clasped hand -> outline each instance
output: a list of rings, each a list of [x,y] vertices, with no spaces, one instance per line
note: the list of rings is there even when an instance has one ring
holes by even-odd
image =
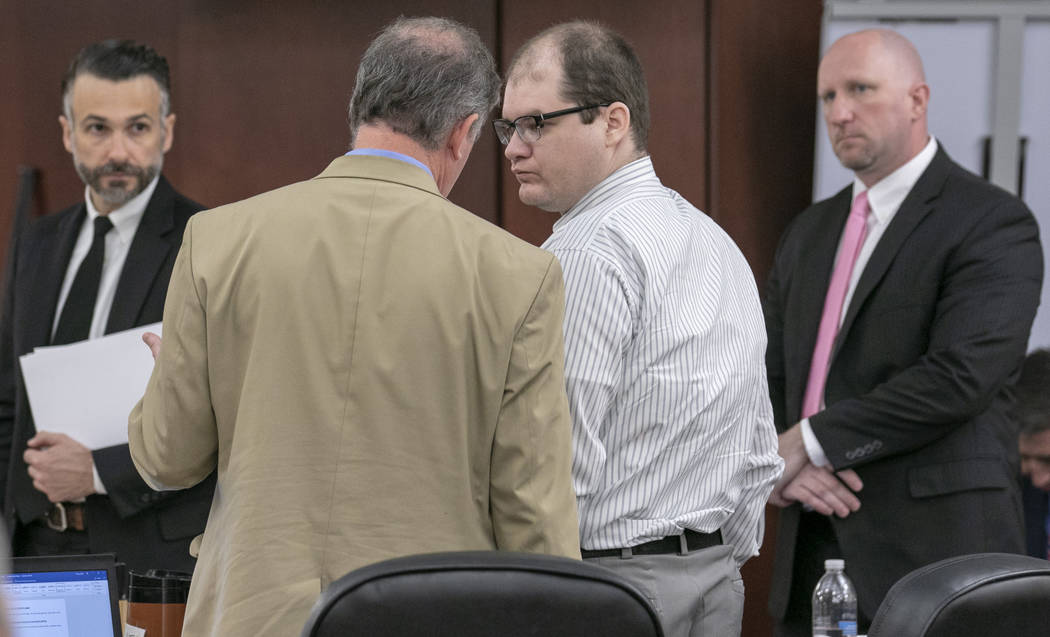
[[[824,515],[836,514],[843,519],[860,508],[860,501],[855,494],[863,488],[863,483],[855,471],[848,469],[836,472],[829,467],[821,467],[814,465],[806,454],[799,424],[780,434],[778,451],[785,461],[785,470],[770,496],[770,502],[779,507],[786,507],[795,502],[799,502]]]
[[[777,506],[784,507],[796,502],[809,506],[815,511],[824,515],[835,514],[842,519],[860,508],[860,500],[854,495],[864,487],[857,473],[850,469],[834,472],[829,468],[806,463],[793,480],[775,489],[769,501]]]

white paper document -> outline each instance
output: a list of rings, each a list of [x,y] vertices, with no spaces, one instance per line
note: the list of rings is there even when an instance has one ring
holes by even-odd
[[[144,393],[153,368],[153,357],[141,338],[146,331],[161,334],[161,322],[97,338],[61,346],[40,347],[21,357],[21,367],[37,431],[64,433],[92,450],[127,443],[127,426],[129,413]]]

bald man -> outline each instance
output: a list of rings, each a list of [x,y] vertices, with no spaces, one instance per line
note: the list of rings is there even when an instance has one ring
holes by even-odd
[[[864,632],[891,584],[916,567],[955,555],[988,551],[1023,552],[1022,517],[1016,483],[1017,455],[1015,432],[1007,413],[1040,293],[1043,262],[1036,223],[1023,202],[957,166],[927,130],[929,93],[919,56],[910,42],[891,30],[868,30],[843,37],[832,45],[819,66],[818,93],[833,149],[842,164],[854,172],[853,184],[797,215],[782,237],[763,302],[768,332],[767,366],[781,454],[787,467],[770,500],[781,508],[770,610],[778,622],[777,635],[810,635],[810,597],[827,558],[843,558],[858,591],[860,632]]]

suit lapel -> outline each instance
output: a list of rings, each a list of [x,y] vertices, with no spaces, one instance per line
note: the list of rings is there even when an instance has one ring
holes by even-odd
[[[29,306],[26,316],[34,318],[21,326],[25,338],[24,342],[29,348],[49,344],[59,296],[69,262],[86,213],[86,206],[82,202],[60,220],[53,232],[35,237],[21,250],[26,256],[26,277],[23,289],[32,292],[27,295]]]
[[[151,291],[153,282],[172,248],[170,234],[174,226],[174,190],[162,175],[144,212],[143,217],[133,239],[120,276],[105,330],[107,334],[134,327],[142,307]]]
[[[867,299],[878,285],[906,240],[922,220],[934,209],[936,200],[942,190],[952,163],[942,148],[938,148],[935,157],[903,201],[900,208],[876,246],[860,278],[835,342],[832,354],[832,361]]]

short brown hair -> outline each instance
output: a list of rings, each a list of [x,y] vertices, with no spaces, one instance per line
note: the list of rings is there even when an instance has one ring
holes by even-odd
[[[562,98],[580,105],[596,104],[617,101],[624,103],[629,109],[631,117],[631,133],[636,149],[644,152],[647,148],[650,120],[647,84],[641,63],[634,50],[620,34],[596,22],[584,21],[573,21],[553,26],[536,35],[518,50],[509,67],[508,82],[527,69],[536,49],[545,44],[551,44],[561,60],[563,73]],[[584,110],[579,114],[585,124],[592,122],[596,116],[595,110]]]

